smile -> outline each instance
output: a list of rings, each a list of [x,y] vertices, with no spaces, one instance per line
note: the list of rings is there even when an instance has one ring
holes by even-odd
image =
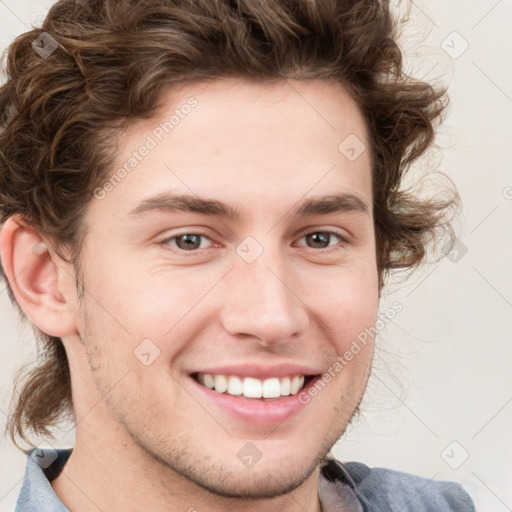
[[[198,373],[193,376],[198,383],[221,394],[226,394],[234,396],[257,399],[266,398],[278,398],[291,395],[295,395],[301,391],[305,385],[312,377],[303,375],[298,375],[268,378],[264,380],[252,377],[243,377],[232,375]]]

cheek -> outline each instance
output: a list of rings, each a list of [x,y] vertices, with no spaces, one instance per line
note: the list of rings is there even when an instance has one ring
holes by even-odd
[[[101,377],[112,383],[129,371],[131,376],[123,381],[125,386],[134,381],[133,387],[140,391],[155,388],[166,382],[165,389],[174,389],[174,382],[169,373],[173,367],[170,363],[186,349],[187,345],[204,327],[204,323],[197,320],[201,299],[205,294],[205,280],[192,287],[186,286],[181,280],[167,276],[142,276],[132,272],[132,278],[117,284],[111,277],[98,275],[89,283],[90,293],[86,302],[90,343],[97,347],[96,367],[102,367]]]
[[[89,307],[95,323],[106,327],[110,325],[114,334],[137,341],[153,336],[160,337],[167,331],[189,310],[194,298],[193,288],[181,284],[178,277],[171,275],[153,274],[148,272],[148,268],[137,264],[127,264],[131,259],[125,254],[120,254],[119,261],[125,260],[124,264],[115,265],[111,258],[105,258],[92,269],[88,269],[85,285],[89,296]]]
[[[336,341],[338,353],[349,345],[352,340],[374,324],[377,318],[379,303],[377,272],[373,266],[360,265],[356,268],[344,269],[335,269],[328,275],[323,276],[315,281],[315,285],[309,287],[308,298],[304,302],[321,318],[323,322],[330,330],[331,339]]]

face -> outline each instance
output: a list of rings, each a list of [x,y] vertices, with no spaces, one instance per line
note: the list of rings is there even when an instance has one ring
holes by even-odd
[[[293,81],[265,84],[222,78],[212,83],[181,86],[166,93],[163,110],[154,118],[135,123],[122,136],[113,178],[96,191],[85,221],[89,228],[82,255],[82,276],[86,292],[80,304],[76,327],[84,344],[66,342],[72,368],[81,372],[80,382],[74,377],[75,407],[84,413],[103,396],[89,416],[111,443],[130,442],[142,457],[166,471],[176,473],[219,495],[263,497],[276,495],[300,486],[343,432],[359,405],[369,374],[373,351],[373,339],[349,361],[338,362],[361,332],[375,323],[379,304],[372,206],[370,156],[359,144],[368,146],[363,118],[351,98],[338,86],[324,82]],[[346,148],[349,135],[356,154]]]

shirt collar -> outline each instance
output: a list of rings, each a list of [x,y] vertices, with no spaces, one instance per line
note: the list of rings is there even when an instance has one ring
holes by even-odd
[[[72,450],[63,450],[43,449],[37,448],[28,452],[28,454],[24,478],[16,506],[15,512],[34,512],[36,511],[69,512],[55,493],[49,481],[59,473],[70,455]]]

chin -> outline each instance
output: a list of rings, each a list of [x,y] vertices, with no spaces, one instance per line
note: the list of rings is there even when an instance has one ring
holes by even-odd
[[[182,439],[178,444],[182,447],[180,450],[158,443],[150,448],[139,443],[141,448],[164,469],[180,476],[208,492],[217,496],[236,499],[268,499],[286,494],[301,486],[316,469],[331,447],[326,444],[314,453],[300,453],[300,445],[285,451],[272,446],[262,447],[261,458],[245,465],[237,454],[240,450],[239,446],[217,453],[206,453],[206,447],[193,446],[190,440]]]
[[[190,480],[203,489],[215,495],[227,498],[240,499],[270,499],[290,493],[304,483],[317,467],[316,461],[309,468],[305,468],[299,464],[293,466],[289,469],[283,467],[282,463],[279,468],[262,466],[244,469],[243,471],[219,467],[216,471],[206,468],[204,470],[182,475]]]

